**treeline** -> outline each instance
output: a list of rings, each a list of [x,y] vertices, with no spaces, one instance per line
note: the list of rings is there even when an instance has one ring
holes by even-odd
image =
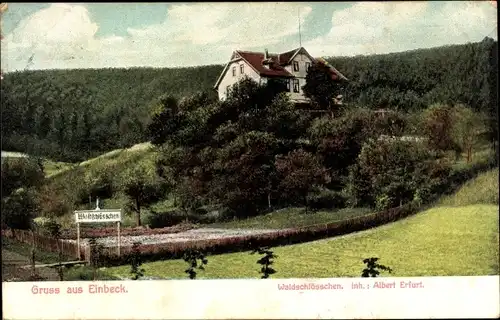
[[[109,150],[128,146],[144,141],[146,129],[154,103],[163,94],[179,98],[198,92],[206,92],[213,98],[217,94],[212,88],[223,67],[219,65],[187,68],[163,69],[144,68],[25,71],[5,74],[1,87],[2,93],[2,147],[6,150],[25,152],[49,157],[55,160],[72,161],[81,160]],[[343,93],[346,104],[372,108],[390,108],[402,110],[421,110],[434,103],[456,104],[461,103],[490,115],[491,138],[497,138],[497,42],[486,37],[482,42],[417,50],[406,52],[382,55],[328,58],[327,60],[350,79]]]

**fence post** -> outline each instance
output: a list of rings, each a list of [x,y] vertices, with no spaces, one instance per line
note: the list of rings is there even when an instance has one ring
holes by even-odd
[[[78,260],[81,260],[80,242],[80,223],[77,223],[77,248],[78,246],[77,256]]]
[[[90,245],[86,245],[86,249],[87,253],[85,259],[86,257],[86,261],[90,264],[91,258],[91,250]]]

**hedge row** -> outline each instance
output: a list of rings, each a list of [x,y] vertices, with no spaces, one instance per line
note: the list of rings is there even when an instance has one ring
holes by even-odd
[[[183,232],[197,227],[192,224],[186,223],[182,223],[171,227],[159,228],[151,229],[142,227],[126,228],[119,229],[122,236],[140,236],[144,235],[167,234]],[[80,228],[80,238],[101,238],[105,237],[116,236],[117,232],[117,227],[110,227],[95,229],[97,228],[82,228],[82,225]],[[72,229],[67,229],[62,231],[61,239],[76,239],[77,235],[76,228]]]
[[[267,234],[246,236],[242,236],[218,239],[202,240],[191,241],[179,243],[171,243],[140,245],[138,247],[142,261],[152,261],[174,259],[181,258],[185,252],[195,249],[205,252],[208,255],[245,251],[264,246],[276,246],[289,245],[342,235],[375,227],[406,217],[417,212],[420,208],[413,202],[403,206],[368,215],[330,223],[300,228],[282,230]],[[132,256],[131,252],[132,246],[122,247],[120,258],[116,254],[116,248],[112,247],[102,248],[100,263],[103,266],[115,266],[129,263]]]

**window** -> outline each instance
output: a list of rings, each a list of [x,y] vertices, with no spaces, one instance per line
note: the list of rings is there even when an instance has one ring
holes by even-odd
[[[293,92],[298,93],[299,93],[299,80],[297,79],[293,79]]]
[[[244,74],[244,64],[241,64],[240,67],[240,74]]]
[[[229,95],[230,90],[230,86],[227,86],[226,89],[226,96]]]
[[[232,74],[234,78],[236,75],[236,68],[235,65],[232,69]]]
[[[297,61],[293,61],[293,67],[294,71],[299,71],[299,62]]]
[[[290,81],[292,80],[287,80],[286,83],[286,87],[287,91],[290,91]]]
[[[311,68],[311,63],[309,62],[307,62],[305,63],[306,71],[309,71],[310,66]]]

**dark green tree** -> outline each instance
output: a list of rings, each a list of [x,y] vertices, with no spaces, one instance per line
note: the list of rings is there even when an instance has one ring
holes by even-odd
[[[332,78],[332,74],[328,66],[318,63],[314,63],[309,69],[306,76],[306,83],[302,88],[304,92],[304,95],[310,99],[315,107],[322,110],[327,110],[331,116],[338,116],[341,112],[341,105],[334,100],[339,96],[343,94],[345,85],[344,80]]]

